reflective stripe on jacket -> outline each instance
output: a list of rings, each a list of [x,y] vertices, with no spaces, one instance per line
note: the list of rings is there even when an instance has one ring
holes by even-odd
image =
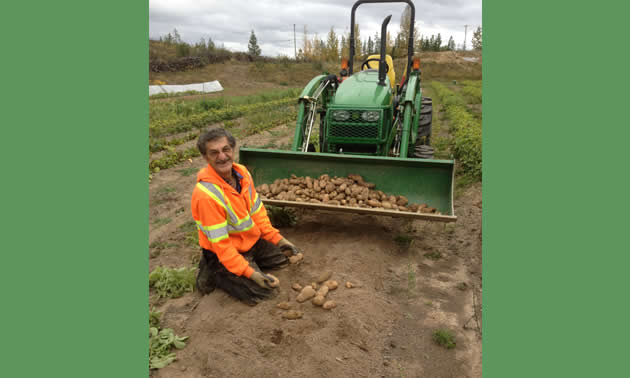
[[[193,191],[191,204],[193,217],[197,225],[200,246],[215,253],[222,264],[231,272],[239,276],[244,275],[249,278],[254,271],[240,253],[248,251],[261,237],[274,244],[278,243],[282,238],[278,230],[271,225],[265,209],[254,187],[252,176],[243,165],[234,163],[233,167],[242,177],[240,181],[242,190],[240,194],[219,176],[209,164],[199,172],[197,178],[197,183]]]

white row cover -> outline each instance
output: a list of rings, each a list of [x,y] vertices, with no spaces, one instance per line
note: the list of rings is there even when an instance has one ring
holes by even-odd
[[[156,94],[163,93],[176,93],[190,91],[194,91],[207,93],[214,92],[222,91],[223,89],[219,81],[215,81],[202,83],[183,85],[149,85],[149,96]]]

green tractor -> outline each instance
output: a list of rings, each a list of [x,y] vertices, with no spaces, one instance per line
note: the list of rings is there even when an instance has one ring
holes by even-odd
[[[349,60],[343,59],[340,76],[325,73],[314,78],[306,85],[299,98],[299,107],[292,151],[277,151],[240,148],[240,161],[250,169],[256,183],[269,183],[278,178],[286,178],[292,175],[317,177],[322,174],[341,176],[359,174],[385,192],[405,196],[411,201],[429,204],[439,210],[442,215],[409,213],[358,208],[339,207],[309,203],[293,203],[289,201],[265,200],[265,203],[284,206],[293,206],[413,217],[447,222],[456,220],[453,207],[454,160],[433,160],[434,151],[431,146],[432,100],[422,96],[419,61],[413,58],[413,38],[409,38],[406,68],[400,81],[396,82],[393,61],[386,53],[387,27],[392,15],[387,16],[382,23],[380,54],[368,56],[361,64],[359,72],[354,72],[354,39],[355,12],[358,6],[365,3],[407,3],[410,7],[410,36],[414,33],[415,8],[411,0],[359,0],[352,6]]]

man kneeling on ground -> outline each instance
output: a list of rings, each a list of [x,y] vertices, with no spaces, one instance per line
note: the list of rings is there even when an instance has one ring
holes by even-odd
[[[208,294],[218,287],[242,301],[252,305],[263,299],[270,297],[275,291],[270,286],[271,278],[263,273],[261,269],[274,269],[286,266],[288,262],[287,256],[281,250],[294,254],[298,252],[297,248],[280,234],[271,224],[265,208],[256,192],[251,175],[244,166],[233,162],[236,140],[227,130],[219,128],[204,132],[198,139],[197,147],[208,164],[197,174],[197,182],[192,195],[192,214],[198,229],[199,241],[202,251],[196,285],[201,294]]]

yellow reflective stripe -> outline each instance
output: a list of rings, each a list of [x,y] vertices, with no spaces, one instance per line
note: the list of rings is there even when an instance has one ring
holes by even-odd
[[[200,189],[205,193],[209,195],[212,198],[219,204],[227,211],[227,209],[224,203],[213,193],[203,185],[200,183],[198,183],[197,186]]]
[[[226,198],[225,194],[219,185],[206,182],[201,182],[196,185],[206,194],[207,194],[225,209],[227,215],[228,233],[234,233],[246,231],[253,227],[253,223],[249,214],[247,214],[242,220],[237,216],[229,201]]]
[[[227,221],[222,223],[210,226],[203,226],[200,221],[196,221],[198,229],[202,231],[209,241],[213,243],[223,240],[229,237],[227,225]]]
[[[262,202],[260,198],[256,192],[256,199],[255,199],[253,207],[254,207],[254,211],[250,214],[252,215],[256,214],[258,212],[262,209]]]

